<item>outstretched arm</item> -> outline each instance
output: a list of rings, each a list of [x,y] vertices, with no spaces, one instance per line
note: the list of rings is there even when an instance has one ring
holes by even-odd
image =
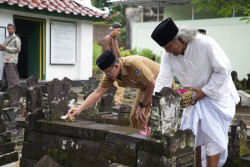
[[[77,108],[72,108],[67,112],[70,113],[71,113],[73,117],[74,116],[77,115],[82,111],[86,109],[97,102],[109,88],[106,88],[98,87],[94,92],[90,94],[84,102]]]

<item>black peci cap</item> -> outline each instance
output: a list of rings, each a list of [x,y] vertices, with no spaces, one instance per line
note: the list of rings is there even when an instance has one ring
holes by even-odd
[[[155,29],[151,35],[151,38],[161,46],[163,46],[165,45],[173,39],[177,34],[179,30],[171,18],[168,18],[160,23]]]
[[[110,29],[115,28],[121,28],[121,24],[117,22],[116,22],[114,23],[113,23],[111,27],[110,28]]]
[[[96,63],[96,65],[102,70],[104,70],[111,66],[115,61],[116,59],[116,57],[111,50],[108,50],[104,52],[97,58]]]

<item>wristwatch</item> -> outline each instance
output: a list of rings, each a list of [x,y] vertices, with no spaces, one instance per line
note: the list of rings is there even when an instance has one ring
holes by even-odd
[[[146,107],[141,101],[139,104],[140,108],[145,108]]]

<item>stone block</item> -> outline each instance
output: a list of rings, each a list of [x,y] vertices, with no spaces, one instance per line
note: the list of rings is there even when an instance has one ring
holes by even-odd
[[[191,130],[187,130],[183,131],[182,130],[178,130],[174,135],[170,134],[164,134],[163,140],[164,144],[165,155],[168,157],[173,157],[180,156],[184,154],[190,154],[194,152],[194,141],[195,137],[193,134]]]
[[[58,147],[60,146],[59,143],[60,136],[58,135],[51,134],[47,133],[43,133],[36,131],[31,131],[27,130],[25,136],[26,142],[38,145],[42,145],[46,147]]]
[[[4,120],[9,121],[16,121],[14,120],[18,117],[22,117],[22,113],[20,109],[21,108],[15,107],[8,107],[3,109],[3,114]]]
[[[22,153],[22,158],[25,158],[35,160],[40,160],[43,156],[47,154],[47,148],[46,148],[41,145],[37,145],[30,143],[24,142]]]
[[[1,155],[0,153],[0,166],[1,166],[14,162],[18,161],[18,152],[15,151],[7,154]]]
[[[11,142],[11,133],[9,132],[4,132],[6,133],[1,133],[0,136],[0,145],[10,142]]]
[[[28,114],[33,112],[35,109],[40,108],[41,108],[42,104],[40,103],[42,102],[41,99],[41,87],[39,86],[35,86],[37,87],[32,87],[28,88],[28,90],[26,92],[26,109],[28,113]]]
[[[147,152],[141,151],[139,151],[138,154],[137,163],[137,167],[153,167],[151,166],[160,167],[170,167],[174,166],[174,160],[170,158],[167,158],[167,157],[156,154],[151,154]]]
[[[14,142],[8,142],[10,143],[5,143],[0,145],[0,155],[1,155],[13,152],[14,150]]]
[[[99,142],[92,141],[88,140],[78,139],[77,146],[76,150],[80,153],[86,154],[91,156],[98,157],[99,154],[100,144]]]
[[[222,166],[225,167],[249,167],[250,165],[250,156],[242,157],[236,157],[228,156],[226,163]]]
[[[1,114],[0,117],[0,133],[1,133],[5,132],[6,128],[6,126],[4,122],[1,118]]]
[[[139,134],[139,130],[138,129],[134,129],[125,127],[119,127],[119,129],[112,129],[111,133],[109,130],[106,134],[106,140],[104,140],[108,143],[111,143],[115,145],[123,146],[125,145],[129,148],[133,149],[141,146],[140,145],[146,140],[144,139],[148,139],[146,137]]]
[[[162,139],[162,135],[165,133],[174,133],[177,131],[179,122],[180,106],[180,102],[181,98],[179,94],[171,89],[171,88],[164,87],[160,92],[156,92],[154,96],[152,96],[152,109],[150,122],[151,136],[158,139]]]
[[[62,166],[66,166],[67,158],[69,154],[69,151],[61,149],[62,148],[48,148],[47,156],[48,154],[51,158],[57,162]]]
[[[24,158],[20,158],[20,167],[34,167],[34,165],[39,161]]]
[[[100,146],[100,157],[104,158],[113,162],[114,162],[130,166],[135,166],[136,160],[136,150],[134,149],[129,148],[125,146],[120,146],[107,143],[101,143]]]
[[[46,167],[44,166],[51,167],[60,167],[60,165],[54,160],[49,156],[47,155],[43,156],[34,166],[35,167]]]
[[[129,113],[116,113],[106,112],[103,112],[95,114],[96,116],[96,122],[101,123],[110,124],[114,125],[129,126],[130,124]]]
[[[107,129],[106,125],[98,124],[94,123],[96,122],[84,121],[64,122],[63,121],[51,122],[49,121],[39,120],[38,123],[39,126],[34,130],[40,130],[43,132],[51,133],[55,134],[60,135],[75,137],[89,140],[98,141],[103,141],[105,140],[105,136],[106,130]]]
[[[110,162],[107,160],[103,158],[97,157],[92,156],[84,154],[77,152],[72,151],[69,155],[67,165],[65,166],[70,167],[83,167],[83,163],[84,165],[84,167],[110,167]]]
[[[240,157],[247,156],[245,155],[250,155],[250,149],[248,148],[247,141],[247,128],[243,121],[239,119],[237,119],[231,126],[231,130],[232,144],[230,148],[229,146],[229,152],[231,156]]]
[[[34,77],[36,76],[31,75],[26,81],[27,83],[27,87],[33,87],[37,85],[38,83],[38,78]]]

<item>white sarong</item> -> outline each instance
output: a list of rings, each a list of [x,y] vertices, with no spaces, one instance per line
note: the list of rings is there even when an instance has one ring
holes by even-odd
[[[229,126],[235,114],[235,107],[236,103],[233,96],[227,96],[222,98],[224,99],[217,101],[212,99],[206,96],[202,100],[198,101],[195,105],[187,107],[184,111],[182,118],[181,125],[180,129],[183,130],[187,129],[191,129],[194,135],[197,136],[198,124],[200,120],[201,130],[215,142],[224,149],[220,154],[220,159],[218,165],[220,167],[225,163],[227,158],[228,152],[227,148],[228,146],[228,134]],[[197,146],[195,142],[195,144],[195,149]]]

